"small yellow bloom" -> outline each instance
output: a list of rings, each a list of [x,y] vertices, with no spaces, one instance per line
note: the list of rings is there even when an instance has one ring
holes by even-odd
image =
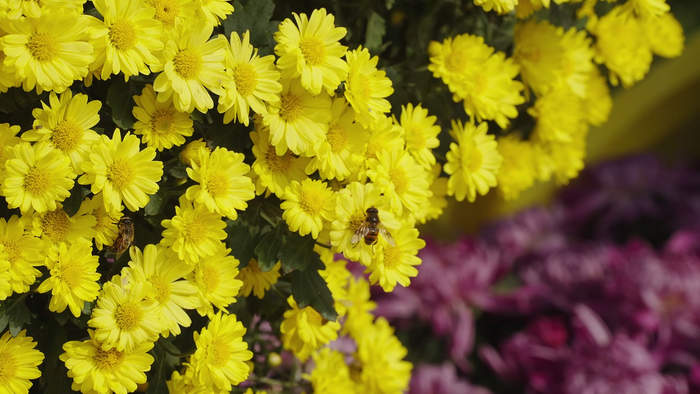
[[[13,152],[12,148],[22,140],[17,135],[20,131],[20,126],[12,125],[5,123],[0,123],[0,186],[4,180],[6,172],[6,168],[5,164]],[[0,61],[2,60],[2,56],[0,54]],[[2,73],[0,69],[0,76]]]
[[[0,339],[0,364],[2,367],[2,372],[0,376],[2,383],[1,392],[9,394],[27,394],[32,385],[31,380],[40,377],[41,373],[38,367],[44,359],[44,354],[35,348],[37,344],[32,337],[26,336],[26,330],[22,330],[16,336],[12,337],[9,331],[4,333]]]
[[[522,140],[514,133],[498,139],[498,149],[500,154],[503,158],[502,164],[498,172],[498,187],[506,200],[510,200],[514,199],[524,190],[533,185],[536,177],[536,169],[534,165],[535,159],[535,152],[532,142]]]
[[[199,163],[199,149],[204,148],[211,151],[206,142],[202,138],[191,141],[187,144],[182,150],[179,155],[180,161],[192,167],[193,163]]]
[[[428,111],[419,104],[414,107],[410,102],[407,106],[402,106],[402,111],[400,117],[400,123],[406,143],[406,149],[422,167],[429,168],[434,165],[436,161],[432,149],[439,147],[438,135],[440,134],[440,126],[436,124],[437,116],[428,116]]]
[[[378,283],[385,292],[392,292],[397,283],[404,287],[408,287],[410,283],[410,278],[417,276],[418,270],[414,267],[421,264],[421,260],[417,255],[419,250],[425,246],[425,242],[418,237],[418,230],[412,227],[404,226],[392,232],[395,245],[391,245],[384,241],[381,242],[381,250],[376,253],[372,262],[368,268],[370,275],[369,279],[373,284]]]
[[[239,279],[244,283],[240,290],[240,294],[242,297],[246,297],[253,293],[257,298],[262,299],[268,289],[277,282],[280,275],[279,271],[281,267],[281,263],[277,262],[273,268],[266,272],[261,270],[256,260],[255,259],[251,259],[246,267],[241,269],[237,277]]]
[[[152,147],[159,151],[184,144],[185,138],[190,136],[194,133],[193,122],[188,113],[179,111],[175,108],[171,99],[166,100],[161,102],[156,99],[156,95],[151,84],[145,86],[140,95],[133,96],[136,106],[133,107],[132,113],[136,120],[133,126],[135,134],[140,135],[142,140],[148,147]]]
[[[25,221],[17,215],[13,215],[7,220],[0,217],[0,267],[4,266],[4,270],[8,275],[3,275],[7,281],[0,292],[0,299],[6,299],[13,291],[19,293],[27,292],[31,286],[42,273],[34,267],[42,264],[44,257],[42,253],[44,246],[40,240],[32,235],[29,228],[25,228]]]
[[[314,392],[319,393],[350,394],[356,393],[355,389],[356,383],[350,378],[350,370],[347,364],[345,363],[343,354],[335,350],[328,348],[324,348],[313,354],[313,358],[315,367],[311,373],[307,378],[311,382]]]
[[[293,297],[289,296],[287,300],[291,308],[284,313],[284,319],[281,324],[280,330],[282,334],[283,347],[288,350],[292,351],[296,357],[304,362],[313,352],[329,342],[336,339],[341,325],[335,321],[324,321],[320,314],[309,306],[299,309]]]
[[[79,210],[75,216],[79,216],[83,211],[95,217],[96,222],[93,228],[93,236],[95,244],[98,250],[102,250],[104,246],[109,247],[113,245],[114,241],[118,234],[118,229],[117,224],[120,218],[115,216],[107,211],[103,199],[103,195],[100,193],[91,198],[87,198],[82,202]]]
[[[203,15],[207,24],[214,27],[220,25],[222,20],[226,19],[226,16],[234,12],[234,7],[226,0],[197,0],[197,4],[199,2],[198,15],[196,16]]]
[[[37,290],[40,294],[51,290],[52,295],[49,305],[49,310],[58,313],[63,312],[67,306],[75,317],[80,317],[84,302],[90,302],[96,299],[100,290],[98,282],[100,275],[97,271],[98,263],[98,256],[92,255],[92,244],[88,240],[72,243],[69,247],[65,242],[51,247],[45,260],[45,265],[49,269],[50,277],[41,283]]]
[[[641,23],[653,52],[660,56],[670,58],[679,56],[682,54],[684,46],[684,36],[682,27],[679,21],[669,12],[656,17],[649,17],[641,19]]]
[[[55,210],[50,211],[43,213],[35,213],[32,218],[32,234],[51,244],[57,244],[61,242],[72,243],[77,242],[82,239],[89,240],[93,238],[96,221],[95,217],[86,209],[80,210],[70,218],[59,203]]]
[[[324,221],[330,221],[333,219],[334,199],[334,193],[324,182],[307,178],[301,182],[296,181],[292,181],[285,191],[282,197],[283,201],[281,205],[283,212],[282,216],[289,226],[290,230],[298,232],[302,236],[311,233],[313,238],[317,238],[324,225]]]
[[[394,335],[394,331],[384,318],[380,318],[371,326],[366,328],[362,336],[357,339],[358,347],[355,357],[361,364],[362,368],[359,379],[363,387],[363,392],[380,393],[397,393],[405,391],[409,385],[412,364],[404,359],[408,352]]]
[[[369,50],[360,46],[356,50],[347,51],[346,58],[349,69],[348,75],[345,85],[345,97],[356,113],[356,120],[366,128],[372,121],[391,111],[391,104],[385,99],[393,93],[392,81],[386,75],[384,71],[377,69],[378,57],[371,57]]]
[[[231,250],[224,247],[223,244],[219,244],[215,252],[212,256],[201,259],[197,264],[192,274],[190,275],[189,280],[197,286],[200,303],[196,310],[201,316],[214,314],[214,306],[220,310],[224,310],[229,305],[236,302],[236,297],[243,284],[242,280],[236,279],[239,273],[238,268],[239,262],[235,257],[230,255]]]
[[[474,4],[480,6],[486,11],[494,11],[500,14],[508,13],[514,10],[516,5],[518,4],[518,0],[474,0]]]
[[[282,73],[282,78],[293,78],[300,77],[301,85],[312,94],[317,95],[323,90],[332,95],[341,82],[346,78],[348,71],[348,65],[342,58],[348,48],[338,43],[346,34],[346,29],[342,27],[336,27],[334,23],[334,16],[327,13],[325,8],[313,10],[310,17],[303,13],[299,14],[293,13],[294,21],[288,18],[281,22],[274,38],[277,43],[275,47],[275,53],[279,58],[276,64]]]

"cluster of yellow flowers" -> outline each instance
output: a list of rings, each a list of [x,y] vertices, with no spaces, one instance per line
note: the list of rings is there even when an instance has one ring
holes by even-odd
[[[554,177],[557,182],[564,183],[575,177],[584,165],[586,136],[590,125],[600,125],[608,119],[612,104],[609,88],[597,63],[606,66],[611,84],[628,87],[643,78],[648,71],[654,54],[666,57],[679,56],[683,48],[683,33],[680,25],[670,12],[665,0],[627,0],[600,18],[594,12],[595,0],[554,0],[555,4],[582,3],[577,13],[580,18],[587,18],[586,31],[573,28],[566,29],[529,17],[536,11],[550,6],[550,0],[474,0],[475,5],[502,13],[514,11],[520,20],[515,27],[512,59],[485,44],[482,37],[465,34],[430,43],[430,71],[447,85],[455,102],[463,102],[465,112],[471,117],[472,125],[463,126],[454,121],[451,133],[457,143],[452,143],[445,170],[449,174],[448,193],[460,200],[466,195],[471,202],[478,194],[483,194],[496,185],[506,199],[514,198],[537,181],[546,181]],[[505,137],[496,141],[487,135],[485,123],[476,125],[472,122],[493,121],[502,129],[510,129],[510,120],[522,115],[516,106],[529,102],[529,109],[519,109],[535,119],[534,130],[521,130],[519,125]],[[530,134],[526,141],[518,136],[524,133]],[[522,82],[515,80],[519,74]]]

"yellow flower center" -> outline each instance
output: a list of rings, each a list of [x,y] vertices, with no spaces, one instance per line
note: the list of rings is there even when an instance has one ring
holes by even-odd
[[[406,192],[410,181],[407,173],[401,168],[393,168],[389,173],[392,182],[395,190],[397,194],[402,194]]]
[[[308,37],[301,40],[300,44],[300,48],[306,62],[313,66],[318,65],[322,63],[325,55],[325,49],[322,41],[316,37]]]
[[[98,347],[93,357],[93,361],[94,361],[98,369],[103,370],[112,370],[120,364],[123,358],[123,353],[115,349],[112,349],[105,351]]]
[[[71,264],[71,262],[66,263],[58,262],[51,271],[51,275],[60,281],[64,282],[69,289],[75,289],[81,282],[82,277],[82,273],[85,272],[82,267],[76,264]]]
[[[337,153],[345,149],[347,142],[347,137],[344,129],[338,125],[333,126],[328,131],[326,138],[330,146],[333,153]]]
[[[178,52],[174,59],[173,59],[175,70],[183,79],[193,79],[198,76],[201,68],[201,57],[191,49],[185,49]]]
[[[107,178],[118,190],[122,190],[132,182],[134,175],[134,171],[131,164],[127,161],[123,160],[115,160],[109,167],[107,173]]]
[[[169,0],[153,0],[152,3],[155,10],[155,18],[164,24],[171,26],[175,25],[175,20],[179,12],[179,5],[177,1]]]
[[[0,353],[0,383],[3,383],[3,386],[7,387],[6,383],[17,378],[16,374],[17,370],[17,366],[13,355],[5,351]]]
[[[302,101],[301,97],[295,95],[290,92],[281,96],[281,100],[279,116],[286,122],[292,122],[299,118],[303,112],[303,108]]]
[[[300,194],[300,199],[299,203],[302,210],[311,215],[318,215],[323,208],[326,202],[325,195],[319,190],[315,188],[309,188],[305,189],[302,187]]]
[[[405,134],[407,149],[409,150],[416,151],[424,149],[426,145],[426,139],[422,136],[421,132],[417,130],[413,127],[405,128]]]
[[[397,267],[400,263],[400,259],[401,253],[400,249],[396,246],[385,245],[383,252],[384,261],[383,262],[386,267],[391,268]]]
[[[207,265],[202,268],[201,278],[201,282],[205,290],[206,288],[205,294],[211,292],[219,287],[220,279],[220,275],[219,271],[208,265]]]
[[[267,151],[265,155],[265,160],[268,166],[272,172],[279,172],[283,173],[287,171],[291,164],[293,158],[294,157],[287,153],[282,156],[278,156],[275,151],[271,146]]]
[[[127,331],[132,330],[138,327],[141,321],[143,316],[143,311],[135,304],[131,303],[127,303],[117,307],[114,313],[114,317],[116,325],[119,329]]]
[[[471,149],[468,156],[465,157],[466,165],[470,172],[475,172],[479,170],[482,166],[483,158],[481,152],[477,149]]]
[[[51,136],[51,140],[56,148],[64,152],[71,152],[79,145],[81,138],[82,130],[75,122],[68,120],[62,120],[55,127]]]
[[[151,283],[155,294],[155,298],[157,302],[161,304],[165,304],[169,300],[170,296],[170,287],[167,281],[162,278],[158,277],[153,277],[155,278],[151,278]]]
[[[185,222],[183,230],[183,236],[186,242],[197,244],[204,240],[207,233],[207,228],[205,224],[196,217],[192,217],[190,223]]]
[[[245,97],[252,95],[254,91],[257,84],[257,74],[255,68],[251,64],[247,63],[241,63],[234,67],[233,75],[237,90],[239,94]]]
[[[220,196],[225,195],[229,187],[227,179],[223,174],[213,174],[207,177],[205,187],[208,193],[214,198]]]
[[[30,37],[26,45],[32,57],[41,62],[50,61],[56,55],[56,44],[53,37],[50,34],[42,32],[35,32]]]
[[[24,189],[31,194],[36,196],[41,194],[47,190],[49,186],[50,177],[48,173],[42,168],[36,166],[32,166],[29,170],[25,176],[24,181]]]
[[[214,340],[208,349],[210,349],[209,358],[212,365],[221,366],[226,364],[231,358],[231,354],[230,343],[219,340]]]
[[[353,78],[350,84],[351,88],[351,93],[356,97],[361,98],[368,101],[371,97],[371,90],[369,82],[369,78],[364,75],[358,75]]]
[[[67,214],[61,208],[47,213],[41,218],[41,226],[43,235],[53,241],[58,241],[65,240],[67,234],[70,227],[70,220]]]
[[[357,211],[351,218],[349,222],[349,229],[353,234],[362,226],[365,221],[365,213],[362,211]]]
[[[150,124],[152,131],[158,134],[162,135],[171,133],[175,114],[172,109],[157,109],[152,115]]]
[[[109,39],[114,47],[119,50],[127,50],[133,48],[136,37],[136,34],[133,25],[126,21],[117,21],[112,24],[109,29]]]
[[[457,49],[450,52],[450,54],[446,57],[445,64],[446,68],[451,72],[459,72],[464,68],[466,64],[466,60],[467,56],[465,51]]]
[[[19,246],[17,240],[7,240],[0,243],[4,248],[4,250],[7,256],[7,259],[11,262],[17,261],[21,256],[22,251]]]

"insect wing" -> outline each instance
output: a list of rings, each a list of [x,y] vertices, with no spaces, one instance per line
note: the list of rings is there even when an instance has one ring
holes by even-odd
[[[387,242],[390,246],[396,246],[395,242],[393,238],[387,229],[380,223],[378,227],[379,231],[379,232],[382,236]]]
[[[361,225],[352,236],[351,241],[352,246],[354,246],[367,235],[369,231],[369,227],[367,223],[363,222]]]

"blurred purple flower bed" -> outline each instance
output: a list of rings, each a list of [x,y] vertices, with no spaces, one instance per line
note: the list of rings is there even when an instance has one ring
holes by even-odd
[[[692,166],[669,166],[650,156],[637,156],[593,166],[545,207],[534,208],[493,225],[478,234],[448,244],[431,241],[423,251],[419,275],[408,288],[400,288],[388,295],[377,295],[378,311],[396,326],[415,366],[410,393],[475,393],[657,394],[700,393],[700,169]]]

